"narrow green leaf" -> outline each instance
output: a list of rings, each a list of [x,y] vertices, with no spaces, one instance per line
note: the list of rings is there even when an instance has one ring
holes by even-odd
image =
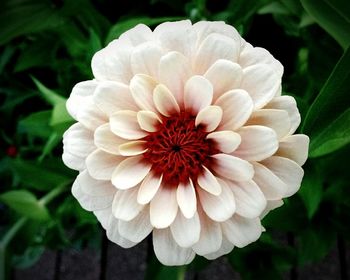
[[[320,26],[324,29],[345,49],[350,45],[350,6],[347,0],[301,0],[301,2],[306,11],[311,15]]]
[[[340,148],[349,143],[349,128],[347,127],[349,122],[348,103],[350,88],[350,49],[347,50],[336,65],[327,81],[319,94],[310,107],[306,116],[302,129],[305,134],[309,135],[311,140],[309,154],[314,157],[324,155]]]
[[[52,129],[49,125],[49,121],[51,117],[51,111],[39,111],[41,112],[36,112],[31,114],[25,118],[19,121],[18,128],[18,132],[23,133],[27,133],[27,134],[32,136],[44,138],[48,138],[51,133]]]
[[[43,96],[47,102],[54,106],[60,103],[65,102],[65,98],[61,96],[52,90],[43,85],[41,82],[36,79],[37,78],[32,77],[32,79],[40,92]]]
[[[164,22],[169,21],[174,21],[184,19],[181,17],[163,17],[157,18],[143,17],[140,17],[136,18],[132,18],[122,21],[119,22],[113,26],[111,28],[108,34],[106,41],[107,44],[113,40],[118,38],[122,33],[135,26],[142,23],[146,25],[151,26]]]
[[[66,100],[55,105],[53,109],[51,118],[50,123],[51,126],[54,127],[63,123],[69,123],[73,121],[72,117],[71,117],[67,111],[66,106]]]
[[[50,217],[48,211],[45,206],[42,205],[33,194],[26,190],[16,190],[14,191],[9,191],[0,195],[0,201],[7,205],[9,207],[17,212],[22,215],[29,218],[37,220],[46,220]]]

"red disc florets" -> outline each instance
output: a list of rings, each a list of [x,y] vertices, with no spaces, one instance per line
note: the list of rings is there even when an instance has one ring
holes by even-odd
[[[200,126],[195,127],[195,116],[181,111],[181,113],[170,117],[163,118],[162,123],[158,127],[157,131],[152,133],[145,137],[147,150],[143,155],[146,160],[151,163],[153,172],[159,174],[163,174],[163,181],[176,185],[180,182],[186,182],[190,178],[195,181],[202,170],[202,165],[208,166],[211,162],[210,156],[218,152],[214,141],[205,138],[209,133],[204,131],[204,127]]]

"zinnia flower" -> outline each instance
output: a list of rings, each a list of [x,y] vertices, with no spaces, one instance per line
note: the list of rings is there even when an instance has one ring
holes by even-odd
[[[93,80],[78,83],[73,89],[67,103],[67,110],[77,122],[65,132],[63,159],[66,165],[80,172],[71,190],[83,208],[94,213],[106,231],[109,239],[125,248],[132,247],[152,233],[155,254],[162,263],[168,265],[181,265],[190,263],[196,254],[212,259],[228,253],[236,246],[243,247],[257,240],[262,233],[261,219],[268,211],[282,205],[282,199],[291,196],[299,189],[303,174],[302,166],[306,160],[309,140],[307,136],[299,134],[293,135],[300,123],[300,117],[294,98],[289,96],[281,96],[281,79],[284,68],[267,50],[253,46],[243,40],[233,27],[221,22],[199,22],[192,25],[190,21],[161,23],[153,32],[145,25],[138,25],[125,33],[95,54],[92,60]]]

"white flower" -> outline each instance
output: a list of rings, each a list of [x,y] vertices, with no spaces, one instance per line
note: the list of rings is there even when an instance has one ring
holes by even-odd
[[[84,209],[93,211],[105,229],[110,240],[126,248],[136,245],[152,232],[155,253],[162,263],[168,265],[181,265],[190,263],[196,254],[212,259],[228,253],[236,246],[243,247],[257,240],[262,232],[261,219],[268,211],[282,205],[282,199],[291,196],[299,189],[303,174],[302,166],[306,160],[309,140],[307,136],[299,134],[293,135],[300,123],[300,117],[294,98],[289,96],[281,96],[282,65],[265,49],[252,46],[244,41],[234,28],[222,22],[199,22],[193,25],[188,21],[162,23],[152,32],[146,25],[139,25],[123,34],[105,48],[96,53],[92,60],[92,68],[95,79],[79,83],[75,86],[67,103],[68,112],[78,121],[64,133],[64,148],[63,159],[66,165],[80,172],[71,190]]]

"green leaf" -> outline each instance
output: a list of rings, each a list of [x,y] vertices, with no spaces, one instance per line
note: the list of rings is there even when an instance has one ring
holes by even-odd
[[[181,17],[163,17],[157,18],[143,17],[140,17],[136,18],[132,18],[122,21],[118,22],[117,24],[113,25],[108,33],[106,41],[107,44],[113,40],[118,38],[122,33],[141,23],[146,25],[151,26],[162,23],[163,22],[170,21],[174,21],[184,19]]]
[[[301,187],[299,192],[298,193],[303,201],[305,206],[307,210],[307,215],[310,220],[314,215],[319,207],[320,204],[322,199],[323,191],[322,181],[320,177],[316,172],[312,172],[311,170],[308,170],[303,179]]]
[[[32,246],[27,248],[26,248],[25,252],[22,255],[13,257],[13,263],[15,267],[20,269],[24,269],[28,268],[36,263],[40,258],[44,252],[46,247],[42,246]]]
[[[324,29],[345,49],[350,45],[350,6],[348,0],[301,0],[301,2],[306,11],[311,15],[320,26]]]
[[[32,77],[32,79],[40,92],[46,101],[50,104],[54,106],[61,103],[65,103],[65,98],[61,96],[52,90],[43,85],[41,82],[36,79],[37,78]]]
[[[306,116],[302,129],[303,132],[309,135],[311,140],[309,152],[312,157],[320,156],[335,151],[350,142],[350,137],[348,124],[349,122],[348,96],[350,91],[350,49],[348,49],[339,61],[319,94],[311,106]]]
[[[50,217],[48,211],[45,206],[42,205],[32,193],[26,190],[15,190],[13,191],[9,191],[0,195],[0,201],[7,205],[9,207],[17,212],[22,215],[29,218],[37,220],[46,220]]]
[[[51,117],[51,111],[39,111],[41,112],[36,112],[31,114],[25,118],[19,121],[18,128],[18,132],[22,133],[26,133],[29,135],[44,138],[48,138],[50,135],[52,130],[50,126],[49,125],[49,121]]]

